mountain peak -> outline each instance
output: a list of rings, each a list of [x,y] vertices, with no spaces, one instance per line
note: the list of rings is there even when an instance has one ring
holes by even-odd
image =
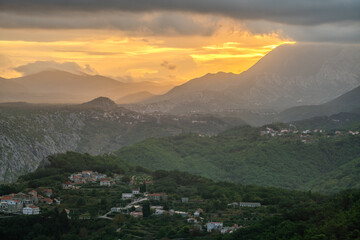
[[[109,98],[105,97],[98,97],[88,102],[81,104],[84,106],[99,107],[108,108],[117,106],[116,103]]]

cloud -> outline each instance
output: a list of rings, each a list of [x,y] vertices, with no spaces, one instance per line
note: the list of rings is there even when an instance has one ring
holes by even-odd
[[[176,69],[176,65],[171,64],[167,61],[163,61],[160,66],[161,66],[169,70],[175,70]]]
[[[72,13],[60,13],[52,15],[42,14],[37,15],[29,14],[16,14],[0,11],[0,28],[9,29],[22,29],[26,28],[47,29],[115,29],[125,31],[129,31],[139,35],[211,35],[217,28],[219,18],[207,16],[196,16],[192,14],[180,13],[171,13],[167,12],[157,13],[152,12],[143,14],[126,12],[109,13],[97,12],[90,14],[83,12],[71,14]]]
[[[37,62],[30,63],[16,67],[14,70],[23,74],[23,75],[27,75],[32,74],[51,69],[55,69],[69,72],[77,74],[82,73],[88,74],[92,75],[97,73],[96,72],[90,65],[85,65],[85,67],[83,67],[73,62],[67,62],[61,63],[53,61],[35,61]]]
[[[244,20],[265,20],[273,22],[296,25],[309,25],[345,21],[359,21],[360,17],[360,1],[356,0],[304,0],[300,1],[278,0],[221,0],[153,0],[104,0],[100,1],[96,0],[74,0],[70,1],[66,0],[34,0],[30,1],[26,0],[1,0],[1,12],[32,15],[52,15],[55,13],[79,13],[83,12],[93,14],[94,12],[101,13],[108,12],[104,15],[111,13],[116,15],[120,12],[139,12],[137,13],[160,11],[172,11],[189,12],[207,14],[216,14]]]

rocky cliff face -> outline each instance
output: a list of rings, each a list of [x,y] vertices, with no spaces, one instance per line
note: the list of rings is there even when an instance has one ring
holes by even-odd
[[[62,152],[71,151],[86,152],[95,155],[114,151],[122,147],[150,137],[166,136],[179,134],[183,132],[196,132],[200,134],[212,135],[242,122],[228,122],[208,116],[191,115],[178,117],[167,115],[146,115],[134,112],[118,107],[106,108],[80,105],[74,106],[43,106],[22,104],[12,105],[1,104],[0,109],[0,182],[12,182],[20,175],[35,170],[44,159],[49,155]]]

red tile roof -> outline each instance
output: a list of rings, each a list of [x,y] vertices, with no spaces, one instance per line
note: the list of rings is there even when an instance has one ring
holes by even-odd
[[[151,194],[148,194],[148,196],[164,196],[167,194],[163,193],[155,193]]]
[[[1,200],[12,200],[13,196],[7,195],[9,196],[3,196],[2,195]]]

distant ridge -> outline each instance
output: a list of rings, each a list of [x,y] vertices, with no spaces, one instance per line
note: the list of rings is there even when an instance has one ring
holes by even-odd
[[[117,105],[114,101],[109,98],[105,97],[99,97],[87,102],[86,102],[80,105],[84,106],[93,107],[109,108],[116,107]]]
[[[207,74],[202,77],[194,79],[174,88],[166,94],[154,97],[145,102],[146,106],[140,106],[144,111],[153,112],[157,111],[175,113],[202,112],[220,112],[226,110],[250,109],[260,111],[282,111],[292,107],[306,105],[316,105],[328,102],[360,85],[360,46],[347,46],[327,44],[295,44],[293,45],[281,45],[270,52],[249,69],[241,74],[222,73]]]
[[[359,113],[360,111],[360,87],[358,87],[342,95],[335,99],[324,104],[318,105],[314,105],[302,106],[290,108],[284,111],[279,114],[279,119],[277,120],[284,121],[292,121],[308,119],[314,117],[324,116],[328,116],[342,112]]]
[[[137,103],[148,100],[149,99],[157,95],[155,95],[147,91],[140,91],[142,92],[138,92],[126,95],[116,100],[116,103],[121,104],[130,104]]]

